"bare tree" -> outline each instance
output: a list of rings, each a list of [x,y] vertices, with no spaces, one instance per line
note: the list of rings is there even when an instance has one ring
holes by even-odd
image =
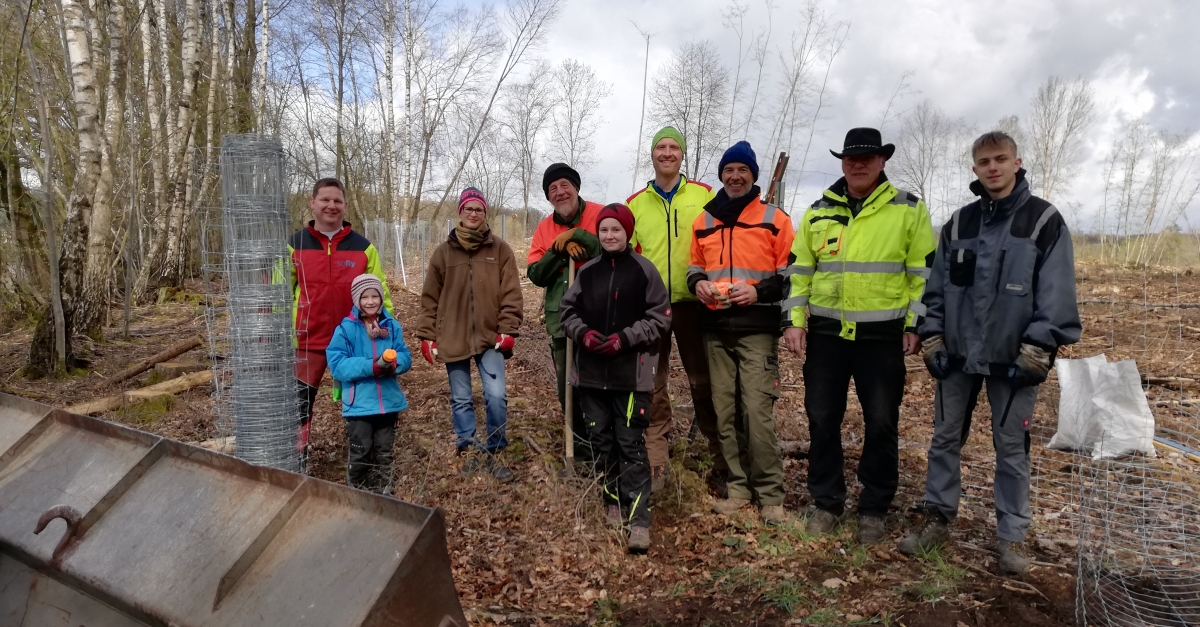
[[[63,237],[57,267],[50,270],[59,273],[63,315],[61,331],[57,330],[55,317],[49,310],[39,321],[30,349],[29,368],[31,374],[40,375],[56,372],[55,334],[61,332],[64,343],[65,366],[72,369],[79,361],[74,347],[73,336],[79,322],[99,316],[100,309],[105,303],[87,302],[83,285],[88,233],[92,209],[92,199],[99,174],[101,156],[99,118],[99,97],[89,38],[90,25],[86,8],[77,0],[62,0],[62,16],[67,56],[70,69],[77,141],[74,180],[63,226]]]
[[[1094,120],[1094,96],[1089,83],[1083,79],[1068,81],[1056,76],[1050,76],[1039,88],[1033,100],[1028,129],[1031,145],[1026,153],[1030,159],[1033,181],[1038,187],[1038,195],[1052,201],[1057,194],[1067,190],[1081,156],[1084,135]]]
[[[970,166],[970,136],[975,130],[963,120],[950,118],[927,98],[901,117],[901,128],[896,144],[896,153],[888,164],[888,172],[898,186],[914,193],[923,198],[936,223],[943,221],[969,198]]]
[[[648,74],[650,41],[653,34],[646,31],[631,21],[645,42],[642,100],[638,132],[636,138],[636,144],[633,151],[632,181],[630,189],[636,189],[638,185],[639,174],[643,160],[642,148],[644,137],[644,128],[646,113],[646,100],[648,92]]]
[[[666,66],[657,73],[662,78],[650,89],[651,117],[656,123],[675,127],[688,139],[681,172],[697,181],[707,175],[722,148],[720,143],[726,136],[726,114],[731,96],[729,75],[716,48],[710,41],[695,43],[685,43],[678,48]]]
[[[541,44],[549,27],[560,13],[563,0],[510,0],[505,10],[505,21],[510,37],[507,52],[504,56],[491,95],[482,109],[478,121],[472,130],[467,134],[464,153],[457,159],[457,165],[438,203],[438,208],[443,207],[455,187],[468,159],[489,119],[492,110],[511,73],[523,62],[530,51]]]
[[[601,104],[611,93],[611,85],[599,79],[593,69],[585,63],[572,59],[566,59],[552,74],[555,104],[552,122],[552,140],[548,152],[552,158],[570,164],[578,170],[595,164],[596,160],[593,154],[595,146],[593,139],[601,122],[600,113]]]
[[[521,198],[525,222],[524,226],[528,227],[531,191],[534,187],[538,153],[542,138],[553,112],[554,92],[552,81],[552,71],[544,61],[534,66],[526,80],[512,84],[506,90],[498,122],[505,129],[507,139],[512,147],[511,151],[517,158],[516,170],[522,194]]]

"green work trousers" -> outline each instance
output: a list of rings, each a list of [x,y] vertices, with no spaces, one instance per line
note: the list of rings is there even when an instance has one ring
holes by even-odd
[[[773,408],[779,392],[778,357],[778,337],[768,333],[707,332],[704,339],[709,365],[713,404],[717,415],[717,425],[722,454],[729,468],[728,497],[755,500],[762,506],[782,505],[785,497],[782,459],[775,432]]]

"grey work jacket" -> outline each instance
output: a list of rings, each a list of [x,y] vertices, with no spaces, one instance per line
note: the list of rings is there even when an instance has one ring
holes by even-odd
[[[1072,243],[1067,227],[1054,205],[1031,194],[1022,169],[1011,195],[993,202],[977,180],[970,188],[982,198],[956,211],[943,228],[923,300],[928,312],[919,330],[922,339],[941,334],[953,365],[969,374],[1006,376],[1023,343],[1039,346],[1054,354],[1059,347],[1078,342],[1082,331],[1077,307]]]

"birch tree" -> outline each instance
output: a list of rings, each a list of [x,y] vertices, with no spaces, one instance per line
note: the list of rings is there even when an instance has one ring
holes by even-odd
[[[1068,81],[1056,76],[1050,76],[1039,88],[1032,102],[1028,131],[1031,145],[1026,153],[1032,162],[1030,170],[1039,196],[1054,201],[1056,194],[1065,193],[1081,157],[1084,136],[1094,120],[1094,93],[1086,80]]]
[[[651,117],[658,125],[670,125],[676,127],[687,139],[681,172],[691,179],[698,180],[711,173],[710,169],[723,148],[719,143],[726,136],[725,115],[731,98],[729,75],[714,44],[706,41],[681,45],[664,68],[658,73],[661,78],[650,91]]]
[[[595,148],[594,137],[602,120],[600,116],[601,105],[611,93],[611,85],[601,80],[590,66],[574,59],[565,59],[553,73],[555,105],[552,120],[552,134],[548,152],[553,159],[571,164],[577,171],[594,165],[598,162],[593,153]]]

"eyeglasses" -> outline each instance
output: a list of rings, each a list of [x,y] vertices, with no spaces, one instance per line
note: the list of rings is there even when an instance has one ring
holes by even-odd
[[[484,214],[486,213],[486,208],[464,207],[462,210],[463,213]]]

